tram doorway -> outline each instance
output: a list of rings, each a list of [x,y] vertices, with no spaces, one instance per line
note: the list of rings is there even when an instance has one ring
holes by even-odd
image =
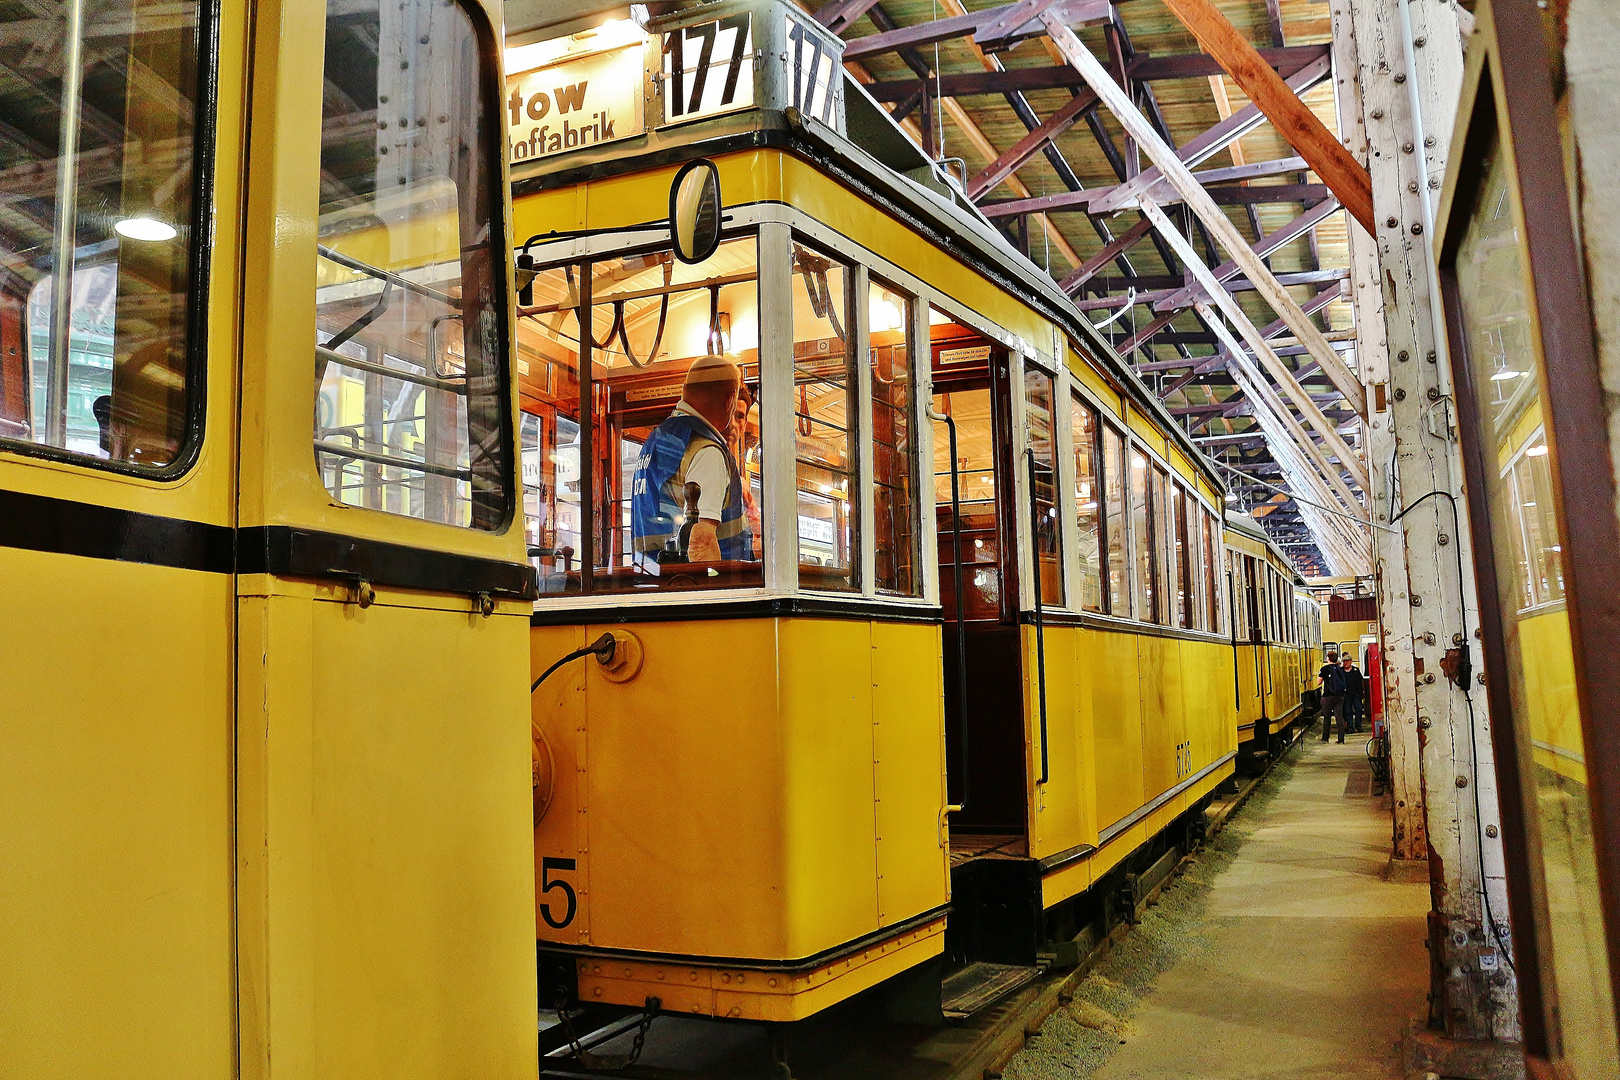
[[[944,664],[948,761],[951,803],[963,805],[950,819],[952,866],[984,856],[1027,858],[1027,788],[1017,563],[1013,386],[1007,350],[936,311],[930,314],[935,408],[955,422],[957,443],[955,467],[960,519],[960,553],[953,519],[951,450],[947,424],[935,421],[934,486],[939,573],[945,621]],[[958,619],[965,634],[966,646],[958,656]]]

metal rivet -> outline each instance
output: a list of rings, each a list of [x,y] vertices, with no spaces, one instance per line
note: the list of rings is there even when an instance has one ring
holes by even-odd
[[[1373,119],[1382,119],[1385,114],[1383,109],[1375,109],[1371,115]]]
[[[1440,533],[1437,538],[1438,545],[1444,546],[1449,544],[1450,538],[1449,534]]]
[[[1486,825],[1485,832],[1488,838],[1495,838],[1499,835],[1499,831],[1497,825]]]
[[[1434,387],[1429,387],[1426,392],[1426,395],[1430,401],[1438,401],[1442,396],[1438,388]]]
[[[1437,140],[1431,135],[1424,138],[1424,146],[1428,148],[1432,148],[1437,144]]]
[[[1427,362],[1434,363],[1437,361],[1437,353],[1433,350],[1427,351],[1426,358]]]
[[[1400,350],[1398,353],[1398,360],[1402,362],[1407,362],[1410,358],[1410,353],[1406,350]]]
[[[1402,144],[1402,151],[1409,154],[1414,151],[1414,144],[1409,141]]]
[[[1397,388],[1394,393],[1394,400],[1398,402],[1400,401],[1404,401],[1407,395],[1404,388]]]
[[[1421,606],[1422,602],[1421,596],[1415,593],[1410,596],[1410,603],[1412,607]]]
[[[1413,40],[1414,47],[1423,47],[1426,43],[1426,37],[1420,36]]]
[[[1408,183],[1407,186],[1410,193],[1418,193],[1420,189],[1418,182],[1414,180]]]
[[[1398,227],[1399,223],[1396,217],[1392,216],[1386,219],[1386,225],[1391,228]]]
[[[1405,73],[1395,73],[1394,80],[1397,84],[1401,84],[1406,81],[1406,77]]]
[[[1466,788],[1469,783],[1468,778],[1464,775],[1459,774],[1455,779],[1455,783],[1458,788]]]

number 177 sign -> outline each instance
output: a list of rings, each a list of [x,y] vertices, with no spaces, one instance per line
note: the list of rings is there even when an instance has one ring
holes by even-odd
[[[665,124],[675,124],[754,106],[754,49],[750,12],[740,12],[712,21],[672,30],[663,35],[662,77],[665,89]]]

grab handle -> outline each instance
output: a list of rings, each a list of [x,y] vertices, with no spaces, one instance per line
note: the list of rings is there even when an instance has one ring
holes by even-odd
[[[951,493],[953,548],[953,580],[954,584],[959,716],[959,752],[961,767],[958,783],[959,801],[946,807],[948,813],[962,812],[968,803],[968,755],[969,739],[967,719],[967,686],[966,663],[967,647],[964,608],[958,454],[956,425],[950,415],[936,411],[930,402],[926,411],[929,419],[947,424],[951,465]]]

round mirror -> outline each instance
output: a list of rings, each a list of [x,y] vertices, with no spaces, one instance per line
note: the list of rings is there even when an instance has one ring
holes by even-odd
[[[688,264],[699,263],[710,257],[718,247],[721,229],[722,208],[718,170],[714,163],[707,159],[697,159],[686,164],[678,171],[671,185],[669,212],[669,221],[676,259]]]

